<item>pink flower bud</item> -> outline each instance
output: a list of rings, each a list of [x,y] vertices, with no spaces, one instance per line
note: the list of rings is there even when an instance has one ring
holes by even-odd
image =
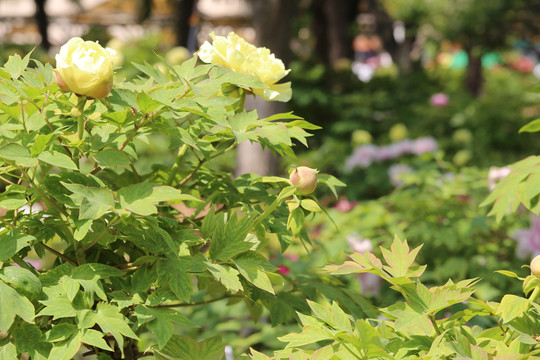
[[[305,166],[301,166],[292,170],[290,174],[290,181],[292,185],[296,187],[297,191],[302,195],[308,195],[312,193],[315,189],[317,185],[317,177],[318,171]]]
[[[531,270],[531,274],[539,278],[540,278],[540,255],[538,255],[531,261],[530,266]]]

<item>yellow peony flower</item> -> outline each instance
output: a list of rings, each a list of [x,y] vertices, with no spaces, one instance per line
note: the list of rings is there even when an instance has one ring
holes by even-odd
[[[290,82],[278,84],[276,83],[286,76],[290,70],[285,69],[283,62],[272,54],[269,49],[262,47],[257,47],[247,42],[236,34],[231,32],[227,37],[217,36],[213,33],[210,34],[213,40],[213,44],[206,42],[201,46],[198,52],[198,56],[203,62],[220,65],[234,71],[251,75],[257,78],[268,86],[267,88],[251,89],[254,93],[264,98],[265,100],[286,101],[290,100],[292,93]]]
[[[62,46],[59,52],[56,56],[56,68],[54,73],[57,83],[62,90],[71,91],[78,95],[85,96],[92,98],[104,98],[110,93],[113,83],[113,66],[116,56],[116,51],[109,48],[104,48],[96,42],[88,41],[84,41],[80,38],[76,37],[69,40],[66,44]]]

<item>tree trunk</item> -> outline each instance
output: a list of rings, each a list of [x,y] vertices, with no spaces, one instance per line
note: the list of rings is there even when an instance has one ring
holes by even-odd
[[[267,47],[279,58],[287,65],[290,58],[290,53],[289,42],[291,35],[291,20],[295,4],[295,2],[290,0],[252,0],[253,14],[253,24],[256,34],[256,45]],[[255,173],[261,175],[273,174],[277,172],[278,161],[267,148],[265,151],[259,144],[252,144],[249,142],[239,143],[237,154],[237,165],[235,173],[237,176],[246,173]],[[286,111],[286,105],[279,102],[268,102],[259,97],[253,98],[251,96],[246,99],[246,109],[256,109],[260,117],[267,117],[277,113]]]
[[[41,37],[41,45],[47,52],[50,48],[50,43],[48,37],[48,24],[49,24],[47,15],[45,11],[45,4],[46,0],[35,0],[36,10],[35,17],[39,33]]]
[[[190,18],[193,12],[195,0],[177,0],[176,8],[177,12],[176,21],[176,42],[178,46],[188,47],[188,41],[190,29]]]
[[[480,95],[482,91],[483,87],[483,80],[482,58],[482,54],[473,48],[467,48],[466,50],[468,57],[468,62],[466,71],[465,86],[468,91],[476,97]]]
[[[354,20],[356,13],[356,2],[349,0],[313,0],[314,30],[316,38],[316,49],[322,61],[329,64],[333,64],[343,58],[352,58],[353,53],[352,46],[352,37],[349,33],[349,26]]]

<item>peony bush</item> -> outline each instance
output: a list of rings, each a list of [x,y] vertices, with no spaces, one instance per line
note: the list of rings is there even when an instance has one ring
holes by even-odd
[[[265,311],[277,325],[295,312],[282,298],[293,291],[278,268],[269,262],[268,246],[285,251],[291,243],[310,242],[302,220],[312,212],[321,210],[315,197],[299,194],[288,178],[248,174],[235,178],[220,169],[220,161],[242,141],[256,142],[282,156],[293,156],[296,144],[307,144],[308,131],[318,128],[289,112],[261,119],[256,112],[243,109],[245,97],[260,94],[268,99],[285,100],[290,97],[290,86],[274,84],[289,72],[265,49],[262,50],[230,36],[243,45],[235,49],[235,56],[256,57],[260,64],[270,64],[268,76],[262,77],[241,67],[229,67],[204,56],[207,46],[219,48],[219,37],[214,45],[206,45],[199,54],[176,66],[162,58],[160,66],[134,64],[144,75],[131,82],[114,81],[114,51],[75,37],[63,46],[56,57],[56,69],[31,58],[12,55],[0,70],[0,208],[7,212],[0,221],[0,359],[22,358],[56,360],[91,357],[100,359],[222,359],[225,347],[219,336],[192,339],[188,334],[198,326],[183,309],[217,302],[244,302],[254,317]],[[168,154],[164,160],[144,154],[149,143],[167,144]],[[336,193],[336,187],[344,185],[329,175],[319,174],[315,181]]]

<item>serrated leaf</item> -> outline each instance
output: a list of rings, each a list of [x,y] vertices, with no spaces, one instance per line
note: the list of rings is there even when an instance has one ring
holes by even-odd
[[[15,80],[19,78],[26,68],[28,64],[30,58],[31,52],[22,58],[17,54],[9,56],[8,61],[5,63],[4,68],[11,76]]]
[[[406,240],[400,240],[396,234],[390,250],[390,251],[384,248],[381,248],[382,254],[388,265],[383,268],[394,277],[401,277],[409,275],[409,269],[413,263],[422,245],[410,251]]]
[[[208,269],[212,274],[216,280],[220,282],[226,289],[233,293],[243,290],[243,288],[238,276],[239,272],[235,269],[229,266],[225,267],[218,264],[212,264],[208,263]]]
[[[39,160],[54,166],[65,168],[73,170],[78,170],[77,166],[71,159],[71,158],[66,155],[56,151],[46,151],[39,154],[38,157]]]
[[[107,343],[103,338],[104,334],[98,331],[91,329],[82,329],[80,335],[80,340],[84,343],[109,351],[114,351]]]
[[[22,249],[28,246],[30,242],[36,239],[34,236],[25,234],[18,234],[13,230],[11,231],[0,235],[0,261],[5,261],[9,259],[16,254]]]
[[[83,200],[81,201],[80,208],[79,219],[91,219],[93,220],[98,219],[113,208],[114,204],[114,197],[112,192],[106,188],[102,188],[88,187],[83,185],[61,182],[61,184],[76,195],[82,196]]]
[[[25,297],[21,295],[14,289],[6,284],[2,281],[0,281],[0,310],[0,332],[7,332],[14,321],[17,314],[19,316],[24,320],[28,322],[32,322],[34,315],[34,308],[31,302]]]
[[[216,225],[212,232],[202,234],[210,240],[211,244],[209,251],[209,257],[213,260],[221,260],[225,261],[239,254],[248,250],[253,247],[253,243],[245,241],[252,224],[252,220],[247,216],[239,220],[236,214],[234,214],[225,222],[225,218],[223,214],[216,215]]]
[[[278,340],[288,343],[286,348],[293,348],[308,345],[314,344],[320,341],[333,339],[333,336],[328,332],[317,326],[307,325],[302,328],[302,333],[292,333],[278,338]]]
[[[189,263],[180,260],[176,258],[172,258],[165,261],[159,262],[157,265],[157,271],[159,282],[162,285],[168,284],[170,288],[180,300],[189,301],[192,293],[193,293],[192,282],[190,274],[187,272],[189,268]]]
[[[87,327],[91,327],[91,324],[97,324],[103,332],[112,334],[121,349],[123,349],[123,345],[124,341],[123,336],[124,336],[138,340],[137,335],[132,330],[128,324],[128,320],[121,314],[119,308],[111,304],[100,302],[97,306],[96,310],[88,313],[85,319],[85,323]]]
[[[162,107],[162,104],[154,100],[147,94],[143,92],[140,93],[136,95],[136,101],[142,111],[146,113],[151,113],[153,112],[160,107]]]
[[[185,336],[173,335],[165,347],[158,352],[160,352],[168,356],[172,356],[173,358],[185,360],[221,360],[224,354],[224,346],[222,343],[220,336],[215,336],[204,340],[200,342]]]
[[[24,167],[34,167],[38,165],[38,160],[32,157],[30,151],[26,148],[19,144],[15,143],[10,143],[5,145],[0,148],[0,158],[3,158],[7,160],[13,161],[16,165]]]
[[[140,305],[135,308],[134,315],[138,317],[140,325],[148,322],[148,327],[156,337],[158,341],[158,346],[160,349],[164,347],[173,335],[174,329],[174,324],[179,324],[186,325],[190,327],[198,327],[198,325],[194,323],[182,314],[172,309],[164,308],[150,308]]]
[[[273,268],[263,256],[254,252],[248,252],[234,259],[237,268],[244,277],[251,283],[257,287],[266,291],[274,295],[275,293],[268,276],[265,272],[265,269]]]

